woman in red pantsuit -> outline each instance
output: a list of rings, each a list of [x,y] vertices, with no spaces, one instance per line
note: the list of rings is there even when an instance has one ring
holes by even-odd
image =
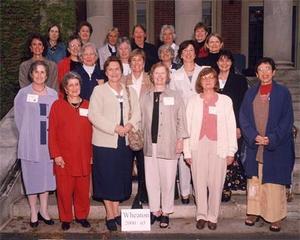
[[[91,226],[87,220],[90,206],[89,195],[92,149],[91,141],[92,135],[92,127],[87,117],[89,102],[80,98],[81,79],[79,75],[70,71],[65,76],[62,83],[66,93],[65,98],[55,101],[51,108],[49,120],[49,144],[50,156],[55,160],[55,164],[54,168],[56,177],[57,191],[58,207],[60,220],[62,224],[61,226],[63,230],[68,230],[73,219],[72,202],[74,205],[74,213],[76,222],[87,228]]]

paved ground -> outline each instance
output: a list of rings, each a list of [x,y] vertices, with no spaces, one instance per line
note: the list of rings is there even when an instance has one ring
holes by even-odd
[[[269,224],[261,220],[256,225],[252,227],[244,225],[244,219],[220,219],[217,230],[216,231],[212,231],[207,228],[200,230],[196,229],[195,224],[195,220],[190,218],[184,219],[171,219],[169,228],[165,229],[160,229],[158,224],[154,224],[150,232],[137,233],[127,233],[119,231],[111,233],[106,230],[103,220],[95,220],[91,221],[92,227],[89,229],[85,229],[76,223],[72,223],[71,227],[67,232],[63,232],[60,228],[60,223],[56,220],[54,226],[48,226],[42,223],[38,227],[37,229],[32,230],[29,225],[28,219],[18,218],[20,219],[14,219],[0,232],[0,239],[233,239],[257,239],[300,239],[300,217],[287,218],[283,223],[281,232],[275,233],[269,231]]]

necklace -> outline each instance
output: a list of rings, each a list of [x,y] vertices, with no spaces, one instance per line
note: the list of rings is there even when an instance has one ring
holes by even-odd
[[[68,100],[70,99],[67,98],[68,103],[74,108],[77,109],[79,108],[82,102],[82,100],[83,99],[79,98],[79,102],[74,103]]]
[[[36,89],[33,84],[32,87],[33,91],[39,94],[43,92],[45,90],[46,86],[45,84],[41,90]]]

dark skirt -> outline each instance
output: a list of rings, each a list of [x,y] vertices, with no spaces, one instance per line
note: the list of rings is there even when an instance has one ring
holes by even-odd
[[[132,189],[132,152],[130,148],[125,145],[125,138],[118,137],[118,145],[117,149],[103,147],[93,146],[93,158],[94,156],[93,165],[93,198],[96,200],[101,200],[122,201],[127,199],[130,197]]]

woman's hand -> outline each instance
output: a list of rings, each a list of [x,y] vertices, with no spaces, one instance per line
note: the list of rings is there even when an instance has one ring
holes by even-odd
[[[123,126],[119,125],[117,125],[115,129],[115,131],[119,136],[124,137],[125,135],[125,128]]]
[[[133,127],[131,123],[127,123],[124,127],[125,134],[127,134],[130,130],[131,132],[131,130]]]
[[[65,163],[62,157],[60,156],[55,158],[54,157],[55,164],[61,167],[62,168],[64,168]]]
[[[236,133],[237,139],[240,139],[242,135],[241,136],[241,132],[240,128],[236,128]]]
[[[226,158],[227,166],[231,165],[233,163],[234,159],[234,157],[232,156],[227,156]]]
[[[176,154],[178,154],[182,153],[183,149],[183,140],[181,139],[177,139],[176,144]]]
[[[269,138],[268,137],[264,137],[259,135],[257,135],[255,139],[256,143],[256,145],[268,145],[269,143]]]
[[[188,158],[186,159],[185,160],[188,165],[190,165],[192,164],[192,159],[191,158]]]

